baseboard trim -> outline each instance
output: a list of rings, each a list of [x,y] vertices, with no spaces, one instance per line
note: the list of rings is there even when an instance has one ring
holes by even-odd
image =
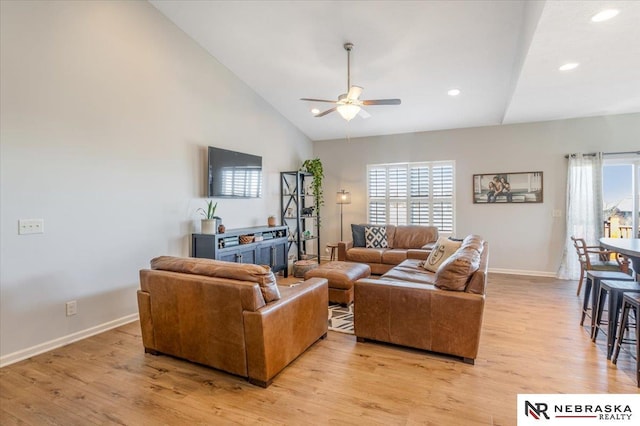
[[[137,313],[123,317],[83,330],[43,343],[0,357],[0,368],[4,367],[9,365],[40,354],[66,345],[118,327],[135,321],[139,319],[139,314]]]
[[[504,274],[517,275],[530,276],[545,277],[556,278],[556,273],[552,272],[539,271],[521,270],[509,269],[493,268],[489,268],[488,271],[489,273]]]

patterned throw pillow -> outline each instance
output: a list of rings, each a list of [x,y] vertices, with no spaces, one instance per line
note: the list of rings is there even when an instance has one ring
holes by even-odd
[[[426,260],[423,267],[427,270],[432,272],[436,272],[441,264],[454,253],[461,245],[461,241],[453,241],[445,237],[440,237],[429,256]]]
[[[388,248],[388,245],[386,231],[386,227],[374,226],[365,226],[365,248]]]

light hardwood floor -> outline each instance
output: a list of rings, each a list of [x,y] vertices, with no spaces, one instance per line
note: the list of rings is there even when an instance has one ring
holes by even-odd
[[[351,424],[516,425],[517,393],[637,393],[633,355],[623,350],[617,367],[607,361],[603,335],[595,345],[590,340],[586,329],[579,326],[580,298],[575,296],[576,283],[552,279],[491,274],[489,282],[480,352],[474,367],[444,356],[381,344],[356,342],[354,336],[331,332],[283,371],[267,390],[251,385],[241,378],[169,357],[144,354],[137,322],[0,369],[0,421],[2,425],[25,424],[59,424],[64,425],[109,424],[146,425],[161,424]]]

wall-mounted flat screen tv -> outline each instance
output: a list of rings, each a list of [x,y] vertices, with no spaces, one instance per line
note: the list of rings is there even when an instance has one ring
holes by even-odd
[[[208,146],[208,197],[215,198],[260,198],[262,189],[262,157]]]

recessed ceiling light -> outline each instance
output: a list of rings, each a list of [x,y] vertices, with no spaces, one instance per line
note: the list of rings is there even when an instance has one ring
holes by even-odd
[[[591,19],[594,22],[600,22],[608,20],[618,15],[619,14],[619,10],[615,9],[606,9],[602,11],[593,16]]]
[[[458,89],[451,89],[446,93],[450,96],[457,96],[462,92]]]
[[[312,108],[314,109],[311,109],[311,113],[315,115],[319,113],[320,111],[320,110],[316,108]]]
[[[559,67],[559,70],[562,71],[569,71],[574,69],[578,67],[579,65],[579,63],[567,63]]]

